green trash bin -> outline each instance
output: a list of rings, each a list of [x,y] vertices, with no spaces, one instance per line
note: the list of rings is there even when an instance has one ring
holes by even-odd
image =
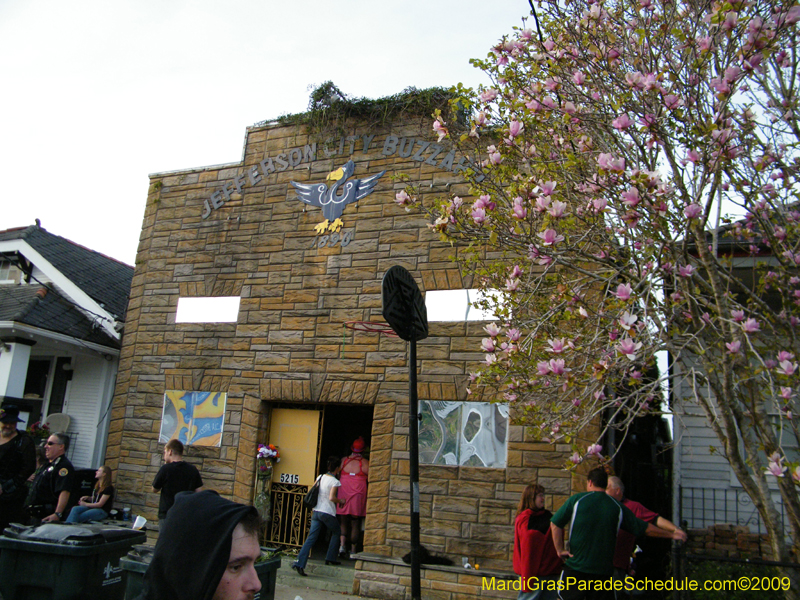
[[[151,561],[154,547],[147,545],[137,545],[125,557],[120,560],[120,565],[127,573],[127,584],[125,596],[125,600],[134,600],[141,592],[143,587],[144,575]],[[255,595],[254,600],[274,600],[275,588],[277,577],[276,571],[281,565],[281,558],[277,557],[263,559],[256,563],[255,568],[262,585],[261,590]],[[266,556],[272,549],[262,548],[262,556]]]
[[[0,595],[5,600],[124,600],[125,586],[125,573],[119,563],[133,545],[146,540],[146,533],[128,528],[101,524],[48,524],[32,527],[11,524],[0,538]]]

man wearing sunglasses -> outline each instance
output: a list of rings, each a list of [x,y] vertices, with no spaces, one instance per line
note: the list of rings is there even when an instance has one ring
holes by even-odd
[[[37,476],[33,483],[30,497],[31,503],[28,508],[32,520],[40,520],[44,523],[64,520],[68,506],[74,478],[74,468],[65,455],[70,439],[65,433],[54,433],[49,436],[45,446],[45,455],[49,462],[48,466]]]

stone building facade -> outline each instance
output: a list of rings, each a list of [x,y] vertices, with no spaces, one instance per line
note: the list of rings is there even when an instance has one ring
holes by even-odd
[[[324,465],[324,451],[345,447],[358,432],[368,439],[371,460],[364,551],[396,559],[409,551],[408,357],[406,343],[394,337],[348,329],[346,321],[382,321],[381,281],[388,267],[399,264],[409,270],[423,291],[468,288],[451,256],[455,250],[431,233],[424,216],[397,206],[395,194],[409,184],[428,194],[468,194],[461,172],[467,159],[431,141],[428,117],[376,127],[356,122],[334,135],[311,134],[305,126],[270,123],[247,128],[243,159],[237,163],[152,175],[131,293],[109,435],[107,462],[117,473],[118,503],[155,520],[159,496],[150,491],[164,446],[159,440],[167,390],[222,392],[228,395],[219,446],[187,446],[186,459],[199,467],[206,485],[239,502],[252,502],[256,493],[256,446],[269,440],[275,408],[322,410],[316,466]],[[445,554],[459,563],[464,556],[489,568],[510,571],[516,503],[525,484],[538,480],[554,494],[548,501],[558,507],[572,490],[570,475],[562,470],[566,449],[530,442],[521,426],[509,426],[505,468],[422,465],[420,473],[421,542],[433,553]],[[479,361],[484,322],[431,322],[429,337],[418,343],[419,400],[468,401],[467,376]],[[343,208],[341,230],[317,232],[323,211],[300,201],[292,181],[315,185],[332,182],[349,159],[353,161],[354,175],[362,181],[385,170],[371,194]],[[179,298],[239,297],[235,323],[175,323]],[[348,423],[358,424],[360,431],[348,431]]]

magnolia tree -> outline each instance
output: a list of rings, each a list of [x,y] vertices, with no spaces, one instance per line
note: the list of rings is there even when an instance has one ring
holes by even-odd
[[[682,401],[700,405],[719,439],[721,450],[767,526],[776,559],[793,560],[800,533],[799,466],[786,451],[798,447],[800,268],[799,148],[797,31],[800,7],[789,1],[696,2],[651,0],[591,1],[541,2],[524,25],[494,47],[486,60],[474,61],[494,83],[475,92],[459,87],[454,104],[464,119],[435,116],[434,131],[473,155],[472,199],[450,198],[430,203],[412,188],[397,194],[398,204],[422,206],[432,214],[432,227],[459,247],[459,259],[473,273],[499,318],[481,343],[487,359],[470,387],[495,386],[543,439],[575,444],[574,463],[602,453],[601,438],[609,426],[624,432],[634,417],[660,410],[666,389],[683,391]],[[777,484],[792,542],[787,543],[770,485]],[[657,371],[657,357],[667,352],[677,368]],[[601,423],[599,436],[582,442],[581,432],[595,431]],[[680,374],[682,386],[667,386],[667,380]]]

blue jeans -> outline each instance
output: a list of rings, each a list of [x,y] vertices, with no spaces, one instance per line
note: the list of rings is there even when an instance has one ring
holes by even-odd
[[[83,506],[74,506],[71,510],[69,515],[66,520],[66,523],[83,523],[105,519],[108,517],[108,513],[104,510],[100,508],[90,508]]]
[[[311,551],[322,529],[325,528],[329,530],[331,534],[331,538],[327,552],[326,560],[331,561],[337,560],[337,554],[340,534],[341,532],[339,522],[334,516],[314,510],[312,513],[311,525],[309,534],[304,544],[301,549],[295,564],[301,568],[305,568]]]

